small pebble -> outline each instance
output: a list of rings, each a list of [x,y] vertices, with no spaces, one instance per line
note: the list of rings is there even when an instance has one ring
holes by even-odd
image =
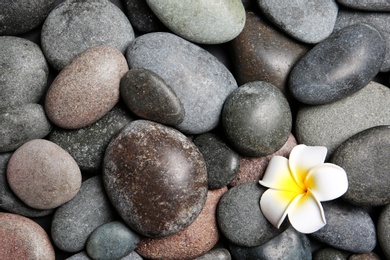
[[[385,256],[389,259],[390,259],[390,204],[389,204],[383,208],[379,216],[378,222],[377,223],[377,227],[378,241]]]
[[[130,21],[132,26],[138,31],[147,33],[152,32],[161,31],[165,31],[166,29],[162,23],[152,11],[149,6],[145,0],[126,0],[124,4],[125,4],[126,13]]]
[[[313,260],[347,260],[347,258],[346,254],[339,250],[333,248],[327,247],[329,248],[323,248],[313,253]]]
[[[231,260],[231,255],[229,251],[225,248],[214,248],[205,254],[194,259],[195,260]]]
[[[349,257],[348,260],[381,260],[381,258],[376,254],[372,252],[368,253],[356,254],[354,254]]]

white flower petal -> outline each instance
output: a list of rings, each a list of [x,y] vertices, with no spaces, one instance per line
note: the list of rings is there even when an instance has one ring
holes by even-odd
[[[286,216],[288,212],[287,211],[289,205],[294,199],[298,194],[292,192],[275,190],[269,189],[264,192],[260,200],[260,207],[263,214],[267,219],[270,222],[276,227],[279,228]]]
[[[289,191],[297,193],[301,193],[304,191],[296,183],[291,174],[289,170],[288,159],[284,157],[280,156],[275,156],[271,158],[271,159],[264,174],[263,179],[259,181],[260,184],[266,187],[274,189],[279,190]]]
[[[291,152],[289,158],[289,166],[291,173],[299,186],[304,190],[304,181],[311,168],[317,165],[322,164],[325,160],[327,152],[327,148],[322,146],[308,146],[301,144],[294,147]]]
[[[296,230],[302,233],[312,233],[318,230],[323,227],[326,223],[324,212],[322,206],[318,200],[314,196],[309,190],[305,195],[291,203],[290,207],[288,209],[288,217],[291,224]]]
[[[306,187],[312,191],[317,200],[322,201],[326,201],[335,199],[341,196],[347,191],[348,187],[348,181],[346,172],[340,167],[334,164],[328,163],[324,163],[313,168],[309,173],[305,182]]]

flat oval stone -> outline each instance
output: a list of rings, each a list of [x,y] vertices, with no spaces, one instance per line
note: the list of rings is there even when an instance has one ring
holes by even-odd
[[[194,259],[195,260],[231,260],[231,256],[230,251],[224,248],[214,248],[205,254],[201,256]]]
[[[203,158],[196,146],[177,130],[154,122],[143,120],[136,120],[125,127],[111,142],[106,150],[103,169],[103,178],[106,190],[117,211],[129,227],[144,236],[155,237],[165,236],[179,231],[190,225],[199,214],[206,200],[207,190],[207,177],[206,166]]]
[[[291,131],[292,123],[292,117],[289,105],[281,91],[271,84],[266,82],[257,81],[248,83],[235,90],[226,100],[223,108],[222,117],[222,123],[224,131],[230,144],[242,155],[247,156],[264,156],[275,152],[281,148],[287,140]]]
[[[172,31],[176,34],[190,41],[203,44],[218,44],[227,42],[235,38],[242,30],[245,23],[245,10],[241,0],[224,0],[211,3],[207,0],[200,0],[196,1],[186,0],[172,0],[168,1],[154,0],[146,0],[147,4],[160,20]]]
[[[2,259],[41,259],[54,260],[55,256],[54,249],[46,232],[35,222],[25,217],[14,214],[0,212],[0,255]]]
[[[378,73],[383,63],[386,49],[385,43],[379,32],[371,26],[364,24],[356,24],[344,28],[318,44],[312,49],[301,59],[297,63],[292,70],[289,79],[289,85],[292,95],[300,102],[312,105],[326,104],[346,97],[366,86]]]
[[[133,119],[126,110],[128,110],[123,106],[116,106],[100,119],[94,123],[84,128],[73,130],[67,130],[59,128],[55,128],[49,135],[49,140],[60,146],[70,154],[76,161],[82,172],[91,173],[98,173],[101,169],[105,150],[110,141],[122,128],[133,120]]]
[[[206,133],[196,137],[194,140],[195,145],[198,147],[204,158],[206,163],[208,178],[208,189],[216,189],[221,188],[229,184],[233,179],[236,175],[239,168],[239,163],[240,159],[239,155],[226,144],[220,137],[215,134],[210,133]]]
[[[0,108],[21,104],[38,102],[44,93],[48,76],[48,66],[44,56],[39,46],[31,41],[23,38],[8,36],[2,36],[0,39],[0,60],[2,61],[0,64],[0,84],[1,88],[0,97]],[[14,3],[10,1],[9,5],[13,5]]]
[[[303,42],[310,43],[317,43],[327,38],[332,33],[338,12],[338,4],[333,0],[314,1],[296,0],[272,1],[274,0],[257,0],[258,5],[266,17],[282,30],[291,36]]]
[[[60,70],[66,66],[79,54],[93,47],[100,45],[107,45],[117,49],[124,53],[131,41],[135,38],[133,29],[125,14],[115,5],[111,2],[107,0],[97,0],[81,1],[72,0],[65,1],[52,10],[43,25],[41,33],[41,43],[43,51],[50,64],[57,70]]]
[[[352,9],[354,9],[366,11],[390,11],[390,2],[382,0],[337,0],[337,2],[343,5]]]
[[[333,201],[331,202],[322,203],[327,223],[323,228],[311,234],[311,236],[321,242],[338,249],[349,251],[355,253],[361,253],[370,252],[376,247],[376,235],[374,223],[369,214],[361,208],[352,206],[348,204]]]
[[[125,58],[117,49],[107,46],[98,46],[87,50],[79,55],[65,68],[60,72],[51,85],[46,95],[45,104],[46,113],[51,121],[58,126],[67,129],[76,129],[84,127],[93,123],[100,119],[110,110],[115,106],[119,99],[120,78],[128,71],[128,66]]]
[[[51,236],[55,245],[61,250],[68,252],[77,252],[83,249],[90,234],[98,227],[113,220],[115,213],[105,192],[103,184],[99,176],[95,176],[83,182],[79,192],[72,200],[58,208],[53,216],[51,228]]]
[[[0,153],[12,151],[16,149],[28,141],[45,137],[51,131],[52,127],[46,116],[44,109],[40,104],[34,104],[30,103],[30,104],[19,105],[0,109]]]
[[[168,125],[176,125],[180,123],[184,120],[185,113],[183,105],[176,94],[169,85],[168,86],[161,77],[152,71],[141,68],[137,69],[131,69],[121,78],[120,89],[121,96],[128,108],[135,114],[145,119],[146,119]]]
[[[70,154],[54,143],[43,139],[35,139],[24,144],[15,151],[9,161],[7,169],[7,179],[11,188],[20,199],[29,206],[38,209],[53,209],[71,200],[78,192],[80,188],[82,176],[79,167]]]
[[[114,259],[118,259],[123,257],[127,255],[134,250],[139,242],[140,238],[138,234],[128,228],[126,225],[119,221],[115,221],[108,223],[104,224],[96,229],[88,238],[86,245],[86,250],[89,256],[93,259],[109,260]]]
[[[383,208],[379,216],[379,218],[377,224],[377,229],[378,241],[381,248],[385,256],[385,257],[390,258],[390,204],[389,204]]]
[[[138,31],[146,33],[166,30],[165,26],[162,23],[152,11],[145,0],[126,0],[124,2],[127,15],[130,21],[132,26]]]
[[[346,171],[348,179],[348,191],[341,197],[349,203],[360,206],[382,206],[390,203],[390,179],[389,168],[387,164],[387,160],[390,155],[390,126],[378,126],[363,131],[351,137],[341,144],[332,155],[331,162],[340,166]]]
[[[327,147],[328,151],[328,156],[332,154],[336,148],[350,137],[366,129],[380,125],[390,125],[390,92],[389,88],[380,84],[375,82],[371,82],[364,88],[350,96],[335,102],[328,104],[316,106],[304,107],[298,110],[296,121],[296,136],[298,143],[302,143],[313,146],[317,145]]]
[[[15,35],[24,33],[29,31],[39,26],[46,18],[51,10],[54,6],[54,0],[32,0],[28,1],[20,1],[16,2],[12,1],[0,1],[0,10],[2,10],[0,20],[0,35]]]
[[[148,259],[193,259],[204,254],[213,248],[218,241],[219,235],[216,219],[216,211],[217,205],[222,195],[228,190],[225,186],[224,188],[213,190],[209,190],[207,194],[207,200],[200,214],[192,224],[186,228],[178,232],[168,236],[160,238],[143,238],[138,245],[136,251],[142,256]]]
[[[198,134],[207,132],[216,127],[219,122],[221,112],[223,104],[226,98],[231,92],[237,88],[237,84],[233,76],[225,66],[217,58],[198,46],[187,41],[171,33],[160,32],[158,33],[150,33],[137,37],[128,48],[126,55],[130,68],[144,68],[154,72],[164,79],[167,84],[172,88],[183,104],[185,112],[185,117],[183,122],[176,126],[181,131],[185,133]]]
[[[318,250],[313,254],[313,260],[331,260],[329,259],[336,260],[347,260],[348,258],[346,254],[341,251],[330,247],[326,247]]]
[[[284,230],[277,229],[265,218],[260,209],[260,198],[265,190],[265,188],[259,185],[258,182],[249,182],[234,187],[228,190],[222,197],[218,205],[217,214],[217,219],[219,227],[222,233],[228,240],[230,242],[237,245],[247,247],[254,247],[263,244],[281,233]]]

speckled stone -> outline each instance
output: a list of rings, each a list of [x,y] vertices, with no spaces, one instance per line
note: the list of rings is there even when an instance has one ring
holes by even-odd
[[[146,0],[147,4],[160,20],[172,31],[176,34],[190,41],[203,44],[219,44],[227,42],[235,38],[242,30],[245,23],[245,10],[241,0],[229,0],[213,2],[212,4],[207,0],[200,0],[196,1],[188,0],[172,0],[168,1],[154,0]]]
[[[356,24],[344,28],[318,44],[313,48],[302,58],[297,63],[292,70],[289,79],[289,85],[292,95],[299,101],[306,104],[315,105],[330,103],[348,96],[354,93],[364,87],[378,74],[383,62],[386,49],[385,42],[379,32],[374,28],[365,24]]]
[[[15,151],[8,162],[7,173],[7,178],[9,185],[16,195],[25,203],[29,206],[38,209],[53,209],[71,200],[78,192],[80,188],[82,176],[79,167],[70,154],[54,143],[43,139],[35,139],[24,144]]]
[[[295,137],[291,133],[288,139],[284,145],[276,152],[270,155],[262,157],[240,157],[240,166],[237,174],[234,179],[230,182],[229,186],[233,187],[246,182],[258,181],[262,178],[264,173],[271,158],[276,155],[281,156],[288,158],[291,151],[297,144]]]
[[[207,174],[205,162],[197,147],[180,132],[172,128],[148,120],[136,120],[127,125],[108,145],[104,159],[103,178],[106,190],[116,210],[129,227],[144,236],[155,237],[165,236],[179,231],[190,225],[199,214],[206,200],[207,190]]]
[[[121,96],[128,108],[135,114],[142,118],[168,125],[176,125],[180,123],[184,120],[185,113],[183,105],[176,94],[168,84],[158,75],[152,71],[141,68],[137,69],[131,69],[121,78],[120,89]]]
[[[378,241],[381,248],[385,256],[389,259],[390,259],[390,204],[389,204],[383,208],[380,214],[377,224],[377,229]]]
[[[65,259],[67,260],[88,260],[92,259],[86,255],[88,254],[84,251],[81,252],[76,254],[68,258]],[[120,260],[142,260],[143,258],[138,254],[134,251],[131,252],[131,253],[126,256],[119,259]]]
[[[231,260],[231,255],[229,251],[225,248],[214,248],[205,254],[194,259],[195,260]]]
[[[237,84],[233,76],[227,68],[217,58],[198,46],[170,33],[159,32],[146,34],[138,37],[131,43],[127,51],[126,55],[130,68],[145,68],[154,72],[164,79],[167,84],[172,88],[183,104],[185,111],[185,117],[183,122],[176,126],[180,131],[190,134],[198,134],[207,132],[216,127],[219,122],[221,112],[223,104],[226,98],[231,92],[237,88]]]
[[[237,245],[247,247],[252,247],[260,245],[268,241],[281,233],[284,229],[277,229],[265,218],[260,209],[260,198],[265,190],[265,188],[259,185],[258,182],[251,182],[242,184],[228,190],[222,197],[218,205],[217,214],[217,219],[219,227],[222,233],[228,240],[230,242]]]
[[[332,248],[324,248],[314,252],[313,256],[313,260],[347,260],[348,258],[342,251]]]
[[[334,0],[312,1],[309,2],[304,0],[285,0],[281,1],[265,0],[256,0],[261,10],[267,18],[289,35],[301,41],[308,43],[317,43],[328,37],[332,32],[338,12],[338,5]]]
[[[69,202],[58,208],[53,216],[51,228],[51,236],[54,243],[59,249],[68,252],[77,252],[83,249],[90,234],[98,227],[113,220],[114,215],[114,211],[105,192],[100,176],[95,176],[83,182],[79,193]]]
[[[207,200],[200,214],[192,224],[183,230],[168,236],[161,238],[143,238],[137,247],[136,251],[142,256],[148,259],[164,259],[168,260],[193,259],[211,250],[218,241],[219,235],[216,219],[216,211],[217,205],[222,195],[227,191],[227,187],[215,190],[209,190],[207,194]]]
[[[298,143],[302,143],[308,145],[316,145],[328,147],[328,156],[331,155],[338,146],[350,137],[357,133],[369,128],[380,125],[390,125],[390,92],[389,88],[380,84],[375,82],[371,82],[365,87],[351,96],[329,104],[301,108],[298,112],[296,120],[296,136]]]
[[[363,208],[355,207],[345,203],[342,203],[335,201],[322,203],[327,223],[323,228],[311,234],[311,236],[321,242],[338,249],[349,251],[355,253],[365,253],[370,252],[376,247],[376,232],[374,223],[370,216]]]
[[[36,223],[28,218],[13,214],[0,212],[0,255],[2,259],[37,259],[54,260],[55,256],[54,249],[46,232]]]
[[[0,153],[12,151],[16,149],[26,142],[35,139],[43,138],[51,132],[52,127],[48,119],[42,106],[38,104],[24,104],[0,109]]]
[[[79,55],[67,66],[60,72],[51,85],[46,95],[45,104],[45,110],[50,120],[55,124],[63,128],[70,129],[76,129],[84,127],[95,122],[105,115],[108,111],[112,109],[119,99],[120,78],[129,70],[125,57],[116,49],[108,46],[98,46],[87,50]]]
[[[57,144],[67,151],[75,160],[79,166],[82,172],[89,173],[97,173],[101,170],[105,149],[110,141],[122,128],[133,120],[127,110],[124,106],[116,106],[99,120],[87,127],[75,130],[67,130],[59,128],[55,128],[49,135],[49,140]]]
[[[40,25],[46,18],[51,10],[54,6],[54,0],[31,0],[27,1],[1,1],[0,4],[1,15],[0,18],[0,35],[15,35],[24,33],[29,31]]]
[[[389,2],[385,0],[337,0],[338,3],[350,8],[353,9],[365,11],[390,11],[390,2]]]
[[[138,31],[147,33],[149,32],[162,31],[166,30],[165,26],[162,23],[152,11],[148,5],[145,0],[126,0],[124,2],[127,15],[130,21],[132,26]]]
[[[194,140],[194,144],[198,147],[204,158],[206,163],[208,179],[208,189],[214,189],[221,188],[229,184],[233,179],[236,175],[240,165],[240,158],[238,154],[228,146],[224,140],[215,134],[211,133],[208,133],[197,136]]]
[[[271,84],[263,81],[256,81],[245,84],[233,92],[226,100],[223,108],[222,117],[222,123],[224,131],[229,142],[242,156],[264,156],[275,152],[281,148],[286,142],[291,131],[292,123],[292,117],[289,105],[281,91]]]
[[[132,27],[126,16],[118,7],[108,0],[91,0],[87,1],[73,0],[69,0],[63,2],[51,11],[44,23],[41,33],[41,45],[46,57],[50,63],[55,69],[60,70],[66,66],[79,54],[92,47],[99,45],[107,45],[117,49],[124,53],[129,44],[135,37]]]
[[[34,103],[38,102],[44,93],[48,76],[48,66],[44,56],[39,46],[36,44],[26,39],[12,36],[2,36],[0,39],[0,60],[2,61],[0,64],[0,84],[1,88],[0,95],[0,108],[27,103]],[[9,5],[13,5],[14,3],[10,1]]]
[[[373,252],[368,252],[370,253],[355,254],[351,255],[348,259],[349,260],[381,260],[381,259],[378,255]]]
[[[121,258],[127,255],[134,250],[139,242],[140,238],[138,234],[128,228],[126,225],[119,221],[114,221],[109,223],[104,224],[96,229],[94,231],[88,238],[86,245],[86,250],[89,256],[93,259],[108,260]]]

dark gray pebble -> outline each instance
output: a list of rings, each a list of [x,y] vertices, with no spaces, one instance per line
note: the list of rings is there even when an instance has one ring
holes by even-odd
[[[126,0],[125,5],[126,13],[133,27],[137,30],[144,33],[167,30],[163,24],[152,11],[148,5],[145,0]]]
[[[346,254],[339,250],[333,248],[327,247],[328,248],[323,248],[316,251],[313,255],[313,260],[347,260],[348,258],[348,254]]]
[[[383,208],[380,214],[377,225],[377,231],[379,244],[385,256],[389,259],[390,259],[390,204],[389,204]]]
[[[390,11],[390,2],[385,0],[337,0],[337,2],[343,5],[352,9],[355,9],[365,11],[380,11],[378,12],[385,11]]]

